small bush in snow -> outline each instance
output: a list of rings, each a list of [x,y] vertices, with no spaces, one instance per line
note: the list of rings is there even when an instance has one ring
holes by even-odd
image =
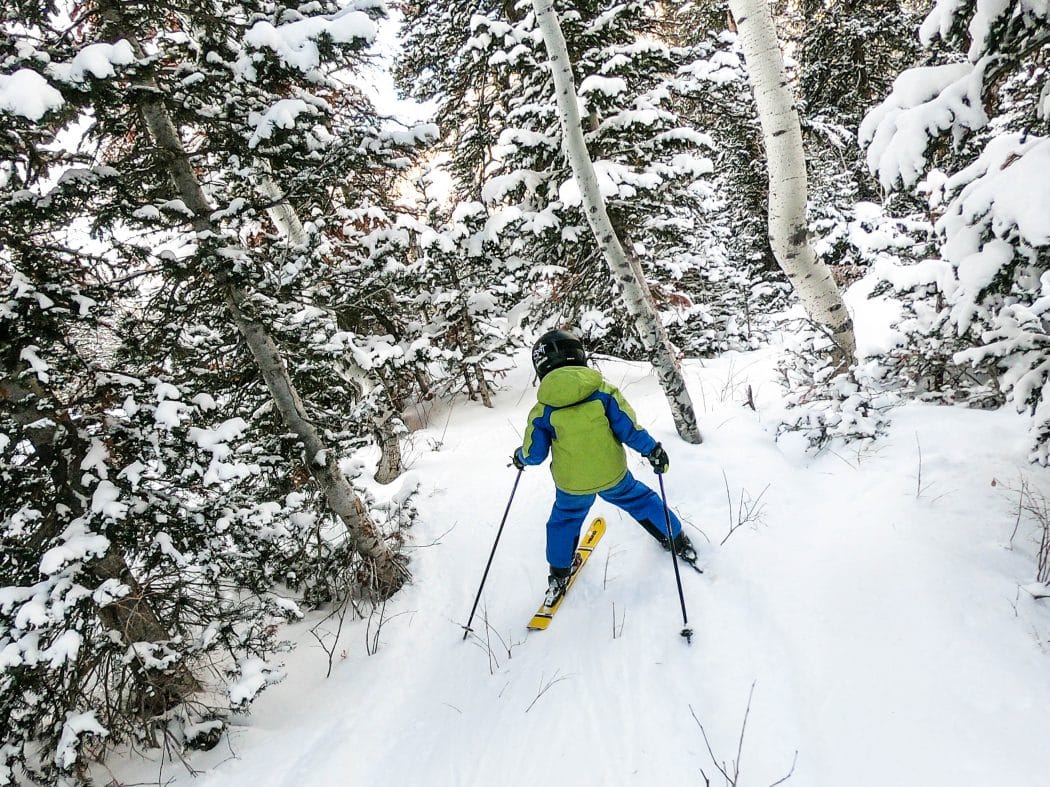
[[[847,441],[874,439],[886,430],[889,410],[899,402],[899,396],[885,387],[885,371],[877,360],[860,361],[847,368],[837,367],[830,362],[831,339],[811,325],[800,329],[797,343],[786,354],[779,367],[787,393],[785,398],[789,408],[778,429],[778,436],[787,432],[800,432],[813,450],[823,448],[834,440]]]

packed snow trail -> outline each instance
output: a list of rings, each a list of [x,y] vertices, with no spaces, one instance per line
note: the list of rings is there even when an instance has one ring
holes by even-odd
[[[1045,486],[1047,471],[1027,465],[1023,421],[1012,414],[912,404],[897,411],[889,438],[813,457],[790,435],[775,443],[771,432],[782,403],[772,380],[770,351],[686,365],[695,401],[704,403],[704,445],[678,442],[656,381],[643,364],[600,362],[599,369],[619,387],[672,457],[666,493],[699,549],[705,574],[682,573],[694,643],[680,638],[681,616],[670,558],[641,528],[599,500],[592,512],[607,517],[608,531],[548,631],[527,633],[525,626],[545,588],[544,525],[554,493],[546,467],[525,470],[475,619],[476,636],[464,643],[461,634],[516,472],[506,466],[534,396],[527,367],[512,370],[493,410],[468,402],[430,413],[429,425],[412,437],[409,484],[420,482],[420,523],[411,531],[414,583],[388,604],[375,655],[365,653],[377,621],[353,623],[344,630],[330,679],[323,679],[328,661],[302,624],[292,631],[301,644],[286,659],[289,679],[266,692],[220,747],[191,761],[205,772],[192,778],[181,764],[164,763],[163,777],[178,785],[420,785],[442,787],[571,783],[582,786],[703,784],[700,770],[721,784],[696,721],[703,724],[719,762],[734,761],[750,689],[755,688],[741,755],[739,787],[765,787],[787,774],[799,753],[791,784],[807,787],[942,787],[984,784],[1036,787],[1050,779],[1050,751],[1044,740],[1050,713],[1048,608],[1017,590],[1035,577],[1030,536],[1023,526],[1009,549],[1017,497],[1003,490],[1023,474]],[[722,545],[740,498],[760,501],[759,521],[736,529]],[[118,774],[127,781],[157,779],[159,764],[121,764]],[[654,482],[645,460],[633,457],[631,471]],[[757,413],[743,405],[746,384],[754,386]]]

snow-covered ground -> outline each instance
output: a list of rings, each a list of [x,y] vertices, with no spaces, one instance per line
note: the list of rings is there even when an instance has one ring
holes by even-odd
[[[194,777],[182,763],[127,761],[109,764],[121,780],[230,787],[280,785],[674,785],[726,783],[711,760],[700,723],[720,764],[739,768],[738,787],[768,786],[795,769],[787,784],[814,787],[1042,786],[1050,783],[1050,681],[1050,608],[1018,588],[1035,579],[1033,524],[1023,520],[1012,542],[1021,477],[1050,493],[1047,471],[1027,465],[1024,421],[1013,414],[911,404],[897,411],[887,439],[812,456],[796,440],[771,437],[782,402],[772,374],[773,350],[687,364],[687,375],[706,438],[700,447],[678,441],[656,380],[645,365],[602,361],[600,368],[623,392],[672,457],[667,494],[700,548],[705,574],[682,573],[693,642],[686,645],[670,557],[642,529],[600,501],[594,509],[608,518],[609,530],[548,632],[524,629],[545,588],[544,524],[554,492],[545,467],[524,472],[475,623],[479,636],[463,642],[462,631],[515,476],[506,465],[534,396],[529,368],[512,370],[493,410],[466,402],[430,413],[429,426],[414,435],[408,484],[419,483],[420,521],[412,531],[412,584],[389,604],[384,625],[361,620],[345,627],[327,680],[327,658],[303,625],[292,628],[300,647],[286,656],[287,680],[267,690],[215,751],[193,757]],[[757,503],[752,518],[721,544],[738,520],[740,503]],[[631,457],[633,472],[654,482],[643,459]],[[757,413],[744,405],[747,384],[753,387]],[[740,729],[754,687],[742,747]]]

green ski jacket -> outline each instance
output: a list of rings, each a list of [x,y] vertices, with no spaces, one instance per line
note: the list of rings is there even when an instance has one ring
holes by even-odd
[[[645,456],[655,448],[657,441],[637,424],[635,414],[618,389],[606,382],[599,372],[588,367],[568,366],[553,370],[544,377],[537,392],[537,403],[530,412],[522,446],[518,451],[518,458],[527,465],[539,465],[552,453],[551,471],[557,488],[571,494],[593,494],[614,487],[628,473],[623,443]]]

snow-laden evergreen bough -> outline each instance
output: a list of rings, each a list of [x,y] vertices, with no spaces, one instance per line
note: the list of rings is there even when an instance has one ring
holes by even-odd
[[[862,151],[856,143],[858,129],[864,114],[887,94],[895,76],[916,61],[921,48],[918,39],[905,33],[916,27],[921,17],[910,9],[912,4],[898,0],[867,0],[861,3],[806,0],[801,4],[803,30],[794,53],[809,178],[810,225],[817,254],[832,268],[841,287],[864,276],[873,261],[871,233],[856,234],[857,224],[870,224],[869,205],[881,196],[867,169]]]
[[[406,39],[400,66],[401,80],[419,99],[435,100],[456,201],[484,208],[484,218],[475,243],[491,260],[490,281],[504,285],[510,278],[520,291],[528,323],[576,324],[595,350],[647,358],[589,227],[568,159],[563,155],[553,81],[530,0],[511,3],[462,2],[415,4],[406,11]],[[691,128],[676,114],[683,83],[677,72],[694,54],[685,48],[671,46],[657,26],[658,2],[607,3],[557,6],[572,62],[584,125],[583,131],[613,224],[624,246],[636,256],[646,274],[657,307],[673,341],[688,352],[709,353],[743,341],[747,321],[740,319],[748,285],[725,251],[720,211],[725,201],[710,187],[715,146],[709,134]]]
[[[314,3],[309,15],[267,1],[154,8],[120,2],[23,9],[25,16],[4,19],[0,58],[0,223],[4,233],[0,267],[0,536],[6,581],[0,591],[0,709],[6,732],[0,753],[0,781],[80,782],[86,774],[86,757],[130,736],[144,743],[214,744],[228,708],[242,708],[281,672],[273,654],[278,621],[300,615],[296,593],[315,603],[351,591],[361,579],[388,594],[404,575],[382,523],[345,481],[343,456],[371,440],[376,414],[388,413],[403,380],[416,380],[412,362],[383,375],[379,359],[400,355],[399,342],[360,300],[371,260],[362,236],[388,220],[390,182],[409,166],[418,131],[385,127],[351,82],[362,48],[373,38],[380,2]],[[419,317],[388,309],[393,326]],[[340,356],[350,351],[356,363],[337,367]]]
[[[1050,299],[1050,181],[1045,174],[1050,163],[1050,91],[1046,65],[1050,48],[1050,5],[1044,0],[977,0],[967,3],[939,0],[919,28],[922,41],[931,47],[937,38],[960,53],[900,74],[889,96],[865,118],[859,133],[870,167],[885,189],[911,189],[925,196],[937,217],[940,259],[923,261],[917,270],[889,271],[886,278],[912,294],[911,332],[921,347],[933,340],[954,351],[943,365],[916,383],[924,390],[953,389],[956,396],[994,403],[996,387],[1016,408],[1032,416],[1033,460],[1046,464],[1050,458],[1050,344],[1045,326]]]

